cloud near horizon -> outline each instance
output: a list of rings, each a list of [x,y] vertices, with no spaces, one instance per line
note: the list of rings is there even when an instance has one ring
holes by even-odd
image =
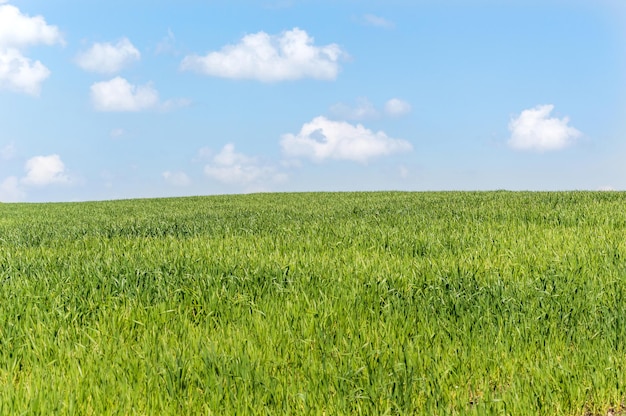
[[[509,124],[509,128],[511,136],[508,142],[509,146],[515,150],[530,151],[549,151],[560,150],[569,146],[583,134],[575,128],[569,126],[569,118],[565,117],[561,119],[549,117],[554,108],[554,105],[539,105],[533,108],[522,111],[520,115],[512,119]]]
[[[29,186],[44,186],[54,184],[66,184],[70,182],[70,178],[67,173],[67,170],[59,155],[55,154],[45,156],[36,156],[29,159],[25,164],[26,176],[23,177],[20,182]]]
[[[310,159],[316,162],[321,162],[328,159],[347,160],[363,163],[367,163],[370,159],[374,158],[412,150],[412,146],[407,140],[391,138],[381,131],[375,132],[366,128],[362,124],[353,125],[344,121],[334,121],[320,115],[310,122],[304,124],[298,134],[286,134],[282,136],[281,145],[284,154],[289,157],[302,157]]]
[[[238,44],[224,46],[220,51],[211,52],[204,56],[194,55],[189,55],[184,58],[180,66],[182,70],[189,70],[211,76],[235,79],[252,79],[264,82],[274,82],[307,78],[322,80],[334,80],[339,74],[339,60],[345,54],[337,44],[331,44],[323,46],[315,46],[313,38],[305,31],[295,27],[278,35],[270,35],[262,31],[244,36]]]
[[[19,202],[24,200],[27,195],[26,189],[34,187],[40,188],[52,185],[70,185],[74,182],[65,165],[58,154],[43,156],[36,156],[32,157],[25,162],[24,167],[25,175],[20,178],[16,176],[10,176],[4,179],[0,184],[0,201],[5,202]]]
[[[274,167],[270,165],[262,163],[258,158],[249,156],[236,152],[234,144],[228,143],[222,148],[220,152],[210,158],[210,162],[204,168],[205,175],[222,183],[255,186],[264,185],[268,183],[278,183],[286,180],[286,175],[280,172]],[[201,152],[206,156],[207,150],[202,148]]]
[[[26,193],[20,186],[18,178],[14,176],[10,176],[2,181],[0,184],[0,202],[20,202],[26,198]]]
[[[164,171],[162,174],[163,179],[169,184],[174,186],[181,187],[185,187],[191,185],[191,180],[185,172],[180,171],[178,172]]]

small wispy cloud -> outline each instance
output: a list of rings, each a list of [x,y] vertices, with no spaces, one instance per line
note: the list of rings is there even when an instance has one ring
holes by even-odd
[[[372,14],[366,14],[362,17],[362,21],[367,25],[377,27],[390,29],[395,27],[395,24],[391,21],[382,17]]]
[[[388,115],[396,117],[402,116],[407,114],[411,112],[412,108],[411,104],[406,101],[396,98],[392,98],[385,103],[385,111]]]
[[[181,171],[177,172],[166,171],[162,173],[163,179],[169,184],[174,186],[181,187],[185,187],[191,185],[191,180],[186,173]]]
[[[156,54],[176,54],[176,39],[174,34],[171,29],[168,29],[167,35],[163,38],[161,40],[156,46],[155,51]]]
[[[392,98],[386,102],[382,111],[380,111],[366,97],[358,97],[354,105],[347,104],[342,102],[332,105],[329,110],[331,116],[336,119],[351,120],[369,120],[378,118],[383,114],[392,117],[399,117],[407,114],[411,112],[412,106],[406,101],[396,98]]]
[[[363,97],[359,97],[356,101],[356,105],[351,105],[343,103],[337,103],[331,106],[330,111],[331,115],[337,118],[347,120],[363,120],[376,118],[379,116],[379,112],[367,98]]]
[[[120,138],[126,134],[126,131],[122,128],[114,128],[116,129],[111,130],[109,134],[111,138],[116,139]]]
[[[10,143],[0,148],[0,159],[5,160],[10,160],[14,158],[16,153],[16,147],[14,143]]]

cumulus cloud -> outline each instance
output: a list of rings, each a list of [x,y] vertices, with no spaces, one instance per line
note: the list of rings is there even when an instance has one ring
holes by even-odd
[[[512,119],[509,124],[509,128],[511,136],[508,142],[510,147],[517,150],[541,151],[560,150],[570,145],[583,134],[576,129],[569,126],[569,118],[565,117],[561,119],[549,117],[554,107],[553,105],[540,105],[530,109],[524,110],[519,116]]]
[[[21,189],[18,178],[14,176],[10,176],[0,183],[0,201],[7,202],[17,202],[22,201],[26,197],[26,193]]]
[[[20,48],[32,45],[36,45],[40,44],[51,45],[64,42],[59,29],[55,26],[48,25],[42,16],[31,17],[27,15],[22,14],[17,7],[10,5],[0,5],[0,48],[5,47],[11,47]]]
[[[363,16],[363,20],[367,25],[384,28],[392,28],[395,26],[394,23],[382,17],[371,14],[367,14]]]
[[[11,48],[3,50],[0,49],[0,89],[6,89],[24,93],[36,96],[40,94],[42,82],[50,75],[50,71],[39,61],[32,62],[29,58],[23,56],[19,50]]]
[[[409,113],[412,109],[411,105],[407,102],[403,100],[396,98],[392,98],[385,103],[385,111],[388,115],[393,116],[401,116]]]
[[[181,107],[185,107],[191,104],[190,100],[183,98],[172,99],[161,102],[159,96],[158,92],[151,83],[139,86],[132,84],[122,77],[118,76],[108,81],[94,83],[91,87],[91,98],[93,106],[97,111],[108,112],[135,112],[152,109],[162,111],[170,111]],[[120,137],[124,132],[112,132],[112,137]]]
[[[59,30],[56,26],[48,25],[43,17],[39,16],[32,17],[22,14],[17,7],[10,5],[0,5],[0,88],[24,93],[36,96],[40,93],[42,82],[50,75],[50,71],[39,61],[33,61],[25,56],[22,49],[32,45],[51,45],[64,42]]]
[[[390,138],[382,131],[374,132],[359,124],[355,125],[342,121],[333,121],[321,116],[303,125],[299,134],[286,134],[282,136],[281,144],[283,152],[289,157],[304,157],[319,162],[327,159],[348,160],[364,163],[373,158],[412,150],[412,145],[406,140]]]
[[[323,46],[315,46],[313,38],[305,31],[297,28],[275,35],[270,35],[264,32],[260,32],[244,36],[238,44],[225,46],[220,51],[211,52],[204,56],[192,55],[185,57],[181,64],[181,69],[195,71],[212,76],[236,79],[253,79],[265,82],[272,82],[305,78],[311,78],[323,80],[333,80],[337,77],[339,70],[339,59],[345,54],[337,44],[331,44]]]
[[[251,185],[272,182],[277,183],[285,180],[286,176],[280,172],[274,167],[263,163],[255,157],[251,157],[235,151],[235,146],[231,143],[224,146],[220,152],[210,158],[210,162],[204,168],[205,175],[218,181],[227,184]],[[203,150],[204,156],[206,158],[206,149]]]
[[[136,48],[127,38],[123,38],[115,44],[107,43],[95,43],[86,51],[79,54],[76,59],[77,64],[86,71],[111,74],[118,72],[132,63],[139,60],[141,56],[140,52]]]
[[[183,187],[190,185],[191,181],[187,174],[183,172],[176,172],[166,171],[162,173],[163,179],[169,184],[174,186]]]
[[[54,184],[63,184],[71,182],[66,169],[66,168],[59,155],[54,154],[47,156],[37,156],[28,160],[25,165],[26,175],[21,180],[22,184],[33,186],[44,186]]]
[[[150,84],[139,86],[133,85],[123,78],[118,76],[109,81],[105,81],[96,83],[91,86],[91,98],[93,104],[97,111],[114,112],[135,112],[156,107],[159,102],[159,95],[155,88]]]

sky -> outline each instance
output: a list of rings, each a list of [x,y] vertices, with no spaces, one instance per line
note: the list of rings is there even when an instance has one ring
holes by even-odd
[[[0,202],[52,202],[264,192],[408,190],[626,190],[626,5],[620,0],[258,0],[108,0],[0,0]]]

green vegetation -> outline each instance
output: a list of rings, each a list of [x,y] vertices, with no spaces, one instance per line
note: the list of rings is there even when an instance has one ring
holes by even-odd
[[[420,414],[603,415],[623,409],[626,398],[626,194],[614,192],[513,193],[509,192],[386,193],[275,194],[57,204],[0,204],[0,414]]]

